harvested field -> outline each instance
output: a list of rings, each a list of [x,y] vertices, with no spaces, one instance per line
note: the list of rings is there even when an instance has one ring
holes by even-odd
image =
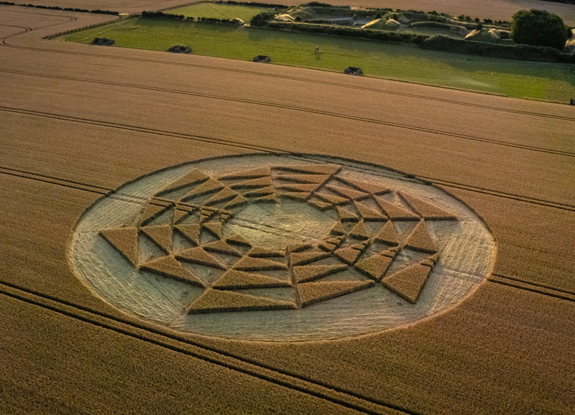
[[[1,296],[0,413],[158,413],[172,407],[174,412],[223,413],[287,413],[480,414],[571,413],[574,406],[575,261],[571,242],[575,229],[573,117],[572,107],[309,70],[211,58],[46,41],[40,37],[62,30],[103,21],[110,17],[0,6],[1,34],[24,33],[6,39],[0,48],[0,118],[3,128],[0,143],[0,193],[4,200],[0,225]],[[321,210],[309,204],[316,227],[306,238],[342,238],[341,248],[371,257],[375,252],[372,243],[387,223],[400,224],[380,239],[395,239],[400,252],[387,272],[398,272],[417,262],[428,268],[431,255],[402,247],[424,213],[398,195],[424,180],[442,188],[416,198],[460,218],[449,192],[479,214],[496,244],[497,256],[485,279],[463,300],[441,297],[456,306],[417,321],[387,321],[395,328],[383,330],[380,322],[369,328],[368,312],[350,312],[351,298],[377,301],[405,310],[427,303],[436,286],[433,273],[459,266],[469,277],[458,279],[460,288],[475,281],[476,266],[486,267],[479,256],[463,261],[448,235],[458,231],[458,220],[424,219],[439,249],[439,257],[414,306],[377,281],[386,263],[356,261],[352,269],[292,285],[289,259],[280,270],[240,271],[222,292],[238,294],[261,311],[245,311],[247,317],[233,318],[239,312],[184,313],[209,285],[229,271],[184,261],[184,271],[196,270],[200,284],[182,282],[180,267],[155,263],[154,271],[139,271],[101,236],[96,245],[126,271],[111,297],[104,298],[97,287],[86,284],[72,265],[70,246],[78,221],[90,218],[90,205],[114,200],[104,225],[111,230],[134,218],[133,227],[177,227],[175,208],[141,226],[140,217],[148,199],[134,198],[127,185],[162,169],[166,184],[177,183],[201,159],[225,156],[220,165],[247,153],[266,157],[273,153],[301,165],[329,160],[348,181],[360,183],[362,175],[374,175],[384,167],[410,173],[400,176],[407,189],[380,194],[364,185],[352,189],[362,194],[361,204],[389,217],[388,222],[364,220],[370,244],[347,236],[362,218],[354,201]],[[247,254],[264,233],[248,230],[247,224],[263,212],[271,213],[307,202],[281,198],[275,204],[246,201],[230,210],[250,211],[226,218],[225,198],[201,212],[222,225],[222,239],[245,257],[280,264],[278,257]],[[323,322],[310,324],[315,340],[272,339],[272,335],[293,334],[308,317],[268,326],[259,340],[248,340],[255,325],[270,313],[301,316],[323,307],[332,309]],[[231,255],[201,223],[194,240],[225,269],[234,268],[239,256]],[[126,313],[118,307],[122,290],[132,286],[142,287],[141,295],[163,286],[165,296],[132,298],[147,311]],[[359,334],[334,338],[334,312],[339,309]],[[276,173],[254,173],[230,164],[228,173],[242,182],[271,175],[275,189]],[[276,245],[290,245],[287,257],[320,248],[289,236]],[[176,314],[194,317],[194,330],[215,325],[222,331],[205,336],[168,317]],[[292,309],[273,310],[284,298],[273,290],[303,291]],[[172,248],[174,255],[195,247],[176,229]],[[281,183],[308,184],[310,172],[286,172]],[[151,244],[167,245],[164,231],[138,237]],[[301,265],[305,267],[335,266],[334,255]],[[336,221],[337,207],[348,210],[357,220]],[[206,173],[230,189],[234,179],[227,181],[215,169]],[[391,258],[391,244],[376,242],[383,258]],[[199,209],[189,218],[177,216],[191,225],[203,219]],[[286,152],[309,154],[304,164]],[[234,224],[244,232],[226,234],[225,228]],[[291,282],[279,288],[270,278]],[[153,195],[164,190],[145,187]],[[350,286],[366,287],[350,294]],[[261,224],[273,225],[272,215]]]
[[[224,19],[230,19],[239,18],[248,24],[252,17],[262,12],[268,12],[270,8],[247,6],[222,4],[207,2],[203,3],[195,4],[188,6],[170,9],[167,13],[173,14],[184,15],[190,17],[199,18],[197,17]]]

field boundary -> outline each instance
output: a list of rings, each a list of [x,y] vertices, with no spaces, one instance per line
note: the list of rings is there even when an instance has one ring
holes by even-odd
[[[155,327],[122,319],[118,317],[48,295],[44,294],[9,283],[0,280],[0,295],[5,295],[75,319],[177,352],[276,384],[352,409],[368,414],[394,414],[423,415],[417,412],[399,406],[368,398],[356,393],[337,388],[311,379],[281,370],[210,347],[201,344]]]

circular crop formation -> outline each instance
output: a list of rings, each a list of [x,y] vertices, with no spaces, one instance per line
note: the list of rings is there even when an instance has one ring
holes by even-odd
[[[317,156],[273,155],[243,155],[188,163],[149,174],[125,185],[89,208],[78,223],[70,247],[71,263],[80,279],[106,301],[126,312],[184,332],[243,340],[295,341],[332,339],[376,332],[411,323],[451,307],[462,300],[490,274],[495,258],[495,242],[484,224],[467,206],[439,189],[395,171],[350,161]]]

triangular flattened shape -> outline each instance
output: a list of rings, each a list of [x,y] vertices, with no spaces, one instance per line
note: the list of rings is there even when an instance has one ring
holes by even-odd
[[[376,254],[369,257],[359,262],[354,267],[359,271],[368,276],[376,281],[380,281],[385,274],[389,267],[393,261],[393,258],[386,256]]]
[[[277,194],[278,194],[279,197],[294,200],[302,201],[306,201],[310,194],[309,192],[294,192],[278,190]]]
[[[270,171],[269,167],[262,167],[258,168],[249,170],[245,170],[232,173],[221,176],[219,179],[226,180],[239,180],[260,178],[266,176],[270,176]]]
[[[387,243],[393,245],[398,245],[399,242],[396,231],[391,221],[388,221],[383,227],[378,234],[374,239],[374,241]]]
[[[382,194],[390,191],[388,188],[375,184],[362,181],[357,181],[348,179],[344,177],[339,176],[335,178],[338,179],[337,180],[363,192],[374,194]]]
[[[391,202],[380,197],[375,196],[374,199],[383,211],[388,215],[390,219],[397,220],[419,220],[419,216],[412,212]]]
[[[424,221],[420,221],[416,226],[407,239],[406,246],[410,248],[415,250],[429,253],[433,253],[437,252],[436,246],[430,234]]]
[[[290,261],[292,266],[308,264],[315,261],[326,258],[330,256],[330,252],[318,251],[313,251],[311,252],[306,251],[302,252],[290,252]]]
[[[393,259],[398,253],[400,249],[399,247],[393,247],[389,249],[382,252],[380,252],[380,255],[386,256]]]
[[[200,247],[195,247],[179,252],[176,256],[176,258],[187,262],[195,263],[215,268],[224,270],[226,269],[225,265],[221,264],[216,258],[209,254],[204,250]]]
[[[204,195],[217,192],[224,188],[224,185],[212,178],[199,185],[185,195],[182,199],[184,201],[188,200]]]
[[[204,286],[203,282],[197,277],[187,270],[183,268],[179,262],[173,256],[166,256],[146,263],[140,266],[140,269],[146,271],[154,273],[202,287]]]
[[[390,290],[411,303],[415,304],[431,272],[431,268],[418,263],[403,269],[389,276],[386,276],[382,281],[383,285]]]
[[[281,190],[287,192],[305,192],[310,193],[317,189],[318,185],[316,184],[282,184],[275,187],[279,190]]]
[[[308,205],[312,206],[317,209],[322,210],[330,209],[334,206],[333,205],[332,203],[325,202],[321,199],[317,197],[314,196],[307,200]]]
[[[300,173],[305,174],[313,174],[332,175],[336,173],[341,170],[341,166],[330,164],[310,164],[308,165],[280,166],[274,167],[274,171],[283,171]]]
[[[331,191],[343,197],[355,200],[363,199],[369,196],[367,193],[341,186],[337,186],[327,185],[326,188]]]
[[[330,252],[334,251],[338,246],[338,244],[331,242],[323,241],[318,244],[318,246],[319,248],[325,251]]]
[[[244,256],[240,252],[231,246],[223,240],[218,240],[213,242],[212,242],[202,246],[206,251],[211,252],[216,252],[239,257]]]
[[[329,209],[333,207],[334,206],[330,203],[325,202],[318,198],[315,197],[311,197],[313,198],[307,200],[307,203],[311,206],[323,211],[324,210]]]
[[[260,197],[269,195],[275,193],[275,190],[273,186],[268,186],[260,188],[251,190],[242,194],[245,195],[243,196],[252,198],[253,197]]]
[[[225,187],[211,198],[203,204],[209,206],[228,202],[235,198],[235,197],[239,195],[238,193],[231,189],[227,187]]]
[[[344,262],[348,264],[349,265],[353,265],[359,257],[363,251],[356,249],[352,247],[344,247],[346,248],[341,248],[335,251],[334,250],[334,255]]]
[[[330,178],[330,175],[315,174],[311,175],[301,174],[285,174],[283,175],[279,175],[275,177],[276,180],[280,180],[288,182],[307,184],[320,184],[324,182]]]
[[[330,234],[333,235],[345,235],[346,233],[344,228],[340,221],[331,229]]]
[[[291,284],[287,281],[278,279],[270,276],[259,274],[241,271],[233,269],[225,272],[212,286],[213,288],[220,289],[238,289],[263,288],[291,287]]]
[[[187,239],[191,242],[196,245],[200,245],[200,240],[201,224],[181,224],[174,227]]]
[[[297,306],[292,303],[260,297],[224,290],[206,289],[203,294],[190,305],[187,311],[190,314],[218,312],[268,310],[293,309]]]
[[[139,254],[138,243],[138,230],[134,227],[125,227],[123,228],[117,228],[101,230],[100,233],[107,241],[114,248],[126,259],[133,265],[137,266]]]
[[[166,253],[169,254],[171,250],[172,244],[172,239],[173,233],[171,225],[159,225],[157,226],[148,226],[139,229],[145,235],[160,248]]]
[[[350,232],[350,236],[356,239],[363,240],[369,239],[369,233],[363,221],[360,221],[354,226]]]
[[[349,210],[345,208],[340,206],[336,206],[337,211],[341,221],[343,222],[350,221],[359,221],[359,219],[357,215],[353,213]]]
[[[190,211],[188,210],[176,209],[174,215],[174,224],[176,224],[183,220],[186,216],[190,214]]]
[[[364,220],[371,221],[383,221],[387,220],[387,217],[381,213],[359,202],[355,202],[355,205],[360,215]]]
[[[293,244],[287,245],[286,249],[288,253],[300,252],[305,251],[310,249],[314,246],[313,245],[309,243],[302,243],[298,244]]]
[[[145,207],[140,218],[140,226],[145,226],[159,216],[169,209],[169,207],[163,206],[156,204],[148,203]]]
[[[253,203],[277,203],[277,199],[275,194],[270,194],[263,196],[253,199],[252,200]]]
[[[254,189],[258,188],[272,186],[273,184],[270,176],[253,179],[237,182],[230,185],[231,188],[236,190],[243,189]]]
[[[320,191],[322,192],[315,193],[314,196],[316,196],[321,199],[329,203],[336,204],[334,205],[339,205],[346,204],[350,202],[350,199],[339,196],[336,195],[330,192]]]
[[[233,209],[239,207],[247,203],[248,201],[244,196],[240,195],[238,195],[222,208],[228,210]]]
[[[436,254],[435,255],[428,257],[419,263],[422,265],[427,266],[432,268],[436,263],[440,255]]]
[[[203,207],[200,207],[200,222],[203,223],[204,223],[210,220],[216,213],[216,211],[214,211],[205,206],[201,206]]]
[[[228,237],[224,240],[230,244],[248,247],[251,247],[251,245],[246,239],[241,236],[236,234],[233,234]]]
[[[348,269],[348,266],[341,264],[343,265],[313,265],[297,266],[293,267],[293,274],[296,279],[299,283],[307,282],[319,279],[328,275],[343,271]]]
[[[209,176],[203,172],[197,169],[195,169],[180,179],[179,179],[172,183],[157,194],[156,196],[160,196],[185,187],[199,184],[208,180]]]
[[[272,257],[285,257],[285,255],[284,251],[275,249],[270,249],[258,247],[253,247],[247,254],[248,256],[255,257],[269,258]]]
[[[287,269],[286,265],[279,262],[263,258],[256,258],[245,256],[241,259],[235,264],[233,268],[237,270],[246,271],[252,271],[275,270],[282,270]]]
[[[203,228],[204,228],[208,231],[215,237],[219,239],[221,239],[223,235],[222,225],[221,222],[207,222],[202,224]]]
[[[331,282],[314,282],[299,284],[298,289],[302,307],[315,303],[331,299],[364,289],[371,287],[375,284],[373,281],[333,281]]]
[[[448,220],[457,219],[456,216],[428,202],[406,193],[398,192],[402,199],[416,212],[425,219]]]

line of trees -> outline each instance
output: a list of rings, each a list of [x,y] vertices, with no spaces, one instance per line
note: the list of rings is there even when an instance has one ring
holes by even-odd
[[[92,10],[77,8],[65,8],[57,6],[51,6],[28,4],[22,4],[11,2],[4,1],[0,1],[0,5],[10,5],[15,6],[37,8],[41,9],[58,10],[75,12],[88,13],[104,14],[113,15],[119,15],[120,13],[116,11],[102,10],[98,9]]]

